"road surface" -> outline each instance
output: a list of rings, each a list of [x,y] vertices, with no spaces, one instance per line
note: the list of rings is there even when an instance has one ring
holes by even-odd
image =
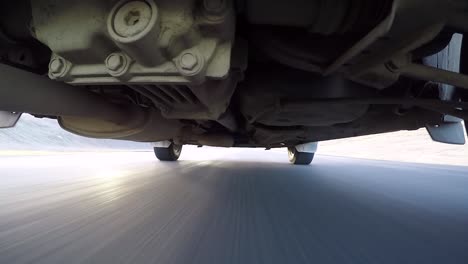
[[[196,154],[177,163],[163,163],[155,161],[152,153],[71,154],[58,156],[0,157],[0,263],[269,263],[468,263],[468,167],[458,167],[386,162],[318,156],[312,166],[297,167],[286,164],[286,153],[234,150],[224,153],[215,149],[195,150]]]

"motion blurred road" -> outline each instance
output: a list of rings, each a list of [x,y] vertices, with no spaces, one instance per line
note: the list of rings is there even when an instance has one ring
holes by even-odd
[[[441,166],[351,159],[319,155],[311,166],[295,167],[286,163],[286,153],[257,150],[235,150],[203,149],[192,149],[179,163],[158,163],[151,152],[92,154],[88,153],[53,156],[24,156],[0,157],[0,263],[266,263],[468,263],[468,167]]]

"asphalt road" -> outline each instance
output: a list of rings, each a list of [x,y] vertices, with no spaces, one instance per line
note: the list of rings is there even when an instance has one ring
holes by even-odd
[[[266,263],[468,263],[468,167],[437,166],[375,161],[318,156],[312,166],[296,167],[287,164],[284,153],[257,151],[234,151],[223,154],[216,150],[205,151],[201,148],[200,153],[173,164],[157,162],[150,153],[89,154],[54,156],[0,157],[0,263]]]

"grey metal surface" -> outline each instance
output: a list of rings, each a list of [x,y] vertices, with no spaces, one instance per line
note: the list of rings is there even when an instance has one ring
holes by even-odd
[[[232,2],[219,0],[193,1],[152,0],[134,1],[119,1],[71,0],[64,2],[42,0],[31,2],[32,10],[32,23],[35,29],[35,37],[54,51],[49,66],[49,77],[72,84],[146,83],[175,84],[201,83],[208,79],[226,79],[230,70],[230,56],[234,36],[235,16]]]
[[[9,128],[14,127],[20,118],[22,114],[22,113],[11,112],[5,111],[0,111],[0,128]]]
[[[444,123],[437,125],[427,125],[426,128],[433,141],[444,143],[463,145],[466,143],[465,136],[465,129],[462,123],[463,120],[450,116],[444,116]]]
[[[186,160],[169,164],[155,161],[152,153],[66,156],[50,157],[3,157],[0,161],[1,178],[0,193],[0,263],[269,263],[465,263],[468,258],[468,167],[442,166],[359,160],[322,156],[318,155],[312,166],[296,167],[287,164],[286,153],[270,152],[243,152],[239,155],[214,158],[202,148],[196,160]]]

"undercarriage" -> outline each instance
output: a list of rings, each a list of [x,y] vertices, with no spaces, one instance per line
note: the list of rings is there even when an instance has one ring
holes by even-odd
[[[22,113],[29,113],[39,118],[56,118],[63,129],[82,136],[146,142],[169,142],[179,145],[187,144],[232,147],[293,147],[304,143],[404,130],[414,130],[425,127],[435,141],[456,144],[465,144],[462,120],[468,120],[468,42],[462,40],[468,29],[468,2],[464,0],[358,0],[292,0],[288,1],[244,0],[98,0],[30,0],[0,2],[0,111],[0,127],[13,126]]]

